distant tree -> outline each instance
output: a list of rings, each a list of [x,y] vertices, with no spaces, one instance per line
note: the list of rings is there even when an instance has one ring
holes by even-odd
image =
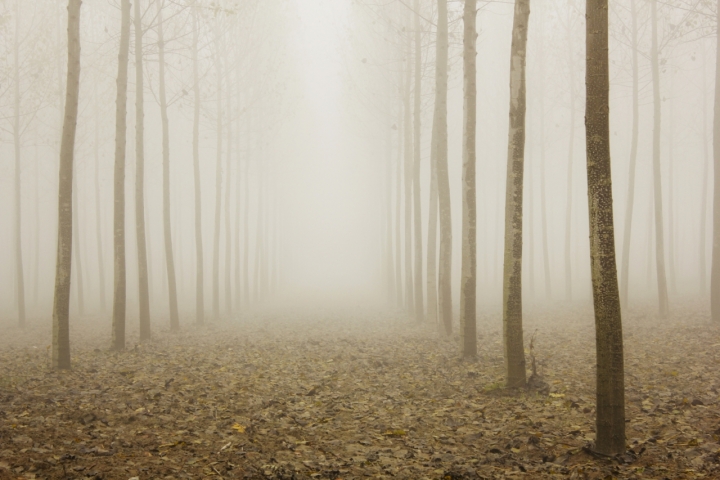
[[[414,284],[414,294],[415,304],[414,313],[417,321],[423,321],[424,319],[422,237],[421,189],[420,182],[421,142],[421,120],[422,116],[421,101],[422,75],[422,65],[420,13],[420,7],[419,0],[414,0],[414,33],[415,65],[414,70],[413,141],[413,166],[412,171],[414,227],[414,270],[415,275]]]
[[[586,0],[586,136],[591,268],[596,331],[596,412],[596,451],[610,455],[625,451],[625,428],[624,373],[622,325],[615,256],[610,149],[609,112],[608,0]]]
[[[121,28],[118,64],[116,109],[115,154],[114,177],[114,288],[112,338],[112,349],[122,351],[125,347],[126,293],[125,217],[125,173],[127,122],[127,93],[130,27],[130,0],[121,0]]]
[[[405,79],[403,83],[403,107],[404,115],[403,119],[404,145],[404,209],[405,277],[405,305],[410,315],[415,316],[414,284],[412,254],[412,212],[413,204],[412,200],[413,184],[413,155],[411,103],[411,89],[412,69],[410,64],[411,42],[411,37],[407,35],[404,66]]]
[[[712,255],[711,278],[711,313],[712,319],[716,322],[720,322],[720,33],[717,36],[716,53],[715,96],[714,105],[713,134],[713,158],[714,172],[713,195],[713,238]],[[720,6],[718,4],[716,22],[716,31],[720,29]]]
[[[463,37],[464,105],[464,116],[462,153],[463,157],[462,180],[462,257],[460,287],[460,303],[461,347],[463,357],[474,357],[477,353],[476,324],[477,255],[476,236],[477,211],[476,204],[476,81],[476,41],[477,37],[476,22],[476,0],[465,0],[463,13],[464,33]]]
[[[530,0],[517,0],[515,4],[510,67],[510,102],[505,214],[505,235],[503,297],[503,317],[504,347],[506,370],[506,383],[508,387],[522,387],[526,382],[525,356],[523,342],[522,303],[523,191],[526,97],[526,85],[525,76],[527,35],[530,11]]]
[[[74,151],[79,99],[80,61],[80,16],[81,0],[68,0],[68,60],[65,109],[60,155],[58,207],[58,238],[53,313],[52,365],[54,369],[70,369],[69,309],[72,248],[72,215],[73,207],[72,200]]]
[[[214,234],[213,249],[213,317],[217,320],[220,315],[220,248],[222,181],[223,115],[222,83],[223,75],[222,60],[221,56],[222,50],[220,43],[220,33],[215,40],[215,45],[216,53],[215,57],[217,82],[217,116],[216,118],[217,140],[215,190]]]
[[[200,325],[204,324],[204,270],[202,224],[202,207],[200,168],[199,134],[201,101],[200,92],[199,62],[198,57],[199,29],[197,5],[192,7],[192,26],[193,30],[192,45],[193,81],[193,156],[195,224],[196,268],[196,323]]]

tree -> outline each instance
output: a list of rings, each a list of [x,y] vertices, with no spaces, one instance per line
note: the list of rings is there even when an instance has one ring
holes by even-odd
[[[16,1],[14,45],[14,83],[13,87],[14,95],[13,129],[15,162],[14,177],[15,196],[14,223],[14,232],[17,304],[18,308],[18,322],[21,327],[25,325],[26,315],[24,269],[23,264],[21,227],[22,223],[21,200],[21,182],[20,178],[21,162],[21,126],[20,119],[21,115],[20,70],[20,60],[19,56],[20,44],[20,3]]]
[[[422,224],[420,178],[421,142],[421,88],[422,68],[419,0],[414,1],[414,32],[415,56],[414,79],[413,137],[414,141],[413,148],[413,166],[412,171],[414,227],[414,256],[415,284],[414,293],[415,305],[414,312],[417,321],[424,321],[424,313],[423,288],[422,281],[423,277],[422,258]]]
[[[151,336],[149,298],[147,254],[147,247],[145,229],[144,174],[144,94],[143,61],[143,33],[141,10],[141,0],[136,0],[134,12],[135,40],[136,105],[136,171],[135,194],[136,238],[137,244],[139,292],[139,309],[140,341],[148,341]]]
[[[403,98],[404,116],[403,120],[404,144],[404,212],[405,274],[405,304],[409,314],[414,316],[415,310],[412,255],[412,200],[413,166],[411,116],[411,107],[410,102],[412,70],[409,59],[411,47],[411,42],[409,34],[407,38],[406,59],[404,63],[406,76],[403,88]]]
[[[632,124],[632,134],[628,180],[628,188],[625,219],[623,234],[623,243],[621,273],[621,304],[626,307],[628,303],[629,277],[630,244],[634,201],[635,178],[638,144],[639,122],[639,86],[638,57],[638,33],[636,0],[631,0],[631,19],[632,79],[632,112],[633,117]]]
[[[217,138],[215,194],[214,232],[213,251],[213,317],[217,320],[220,315],[219,281],[220,255],[221,204],[222,174],[222,136],[223,130],[222,91],[222,82],[223,74],[221,58],[221,48],[219,36],[216,40],[216,55],[217,85]]]
[[[157,21],[159,74],[158,78],[159,86],[159,100],[161,113],[162,131],[163,183],[163,222],[165,253],[167,272],[170,314],[170,325],[171,331],[179,331],[179,324],[176,279],[171,230],[170,207],[170,172],[169,168],[170,160],[169,122],[167,110],[168,106],[166,96],[165,73],[165,47],[163,27],[163,2],[157,1]]]
[[[653,163],[653,172],[656,254],[656,263],[659,311],[660,317],[665,317],[668,313],[668,300],[667,283],[665,269],[664,229],[663,222],[662,190],[660,156],[661,122],[661,106],[658,39],[657,0],[651,0],[651,22],[652,26],[651,39],[651,66],[653,82]]]
[[[463,357],[474,357],[477,353],[476,324],[476,287],[477,283],[476,234],[477,211],[476,206],[476,98],[476,40],[477,36],[476,25],[476,0],[465,0],[463,13],[464,33],[463,37],[464,105],[463,143],[462,148],[463,163],[462,172],[462,256],[460,290],[460,303],[461,345]]]
[[[122,351],[125,347],[126,286],[125,233],[125,173],[127,121],[127,92],[130,25],[130,0],[121,0],[121,27],[117,82],[115,148],[114,181],[114,286],[112,340],[112,349]]]
[[[713,130],[713,160],[714,172],[713,195],[713,235],[712,254],[711,277],[711,316],[714,322],[720,322],[720,35],[717,35],[716,58],[715,94],[714,107]],[[720,28],[720,6],[717,7],[717,21],[716,25]]]
[[[608,0],[586,0],[586,138],[591,267],[595,316],[597,365],[596,374],[596,451],[605,454],[616,454],[625,451],[624,367],[621,312],[616,270],[612,200],[609,118]]]
[[[193,32],[192,49],[193,75],[193,167],[194,176],[195,236],[196,258],[196,323],[200,325],[204,324],[204,267],[203,254],[201,192],[200,164],[199,141],[200,109],[201,104],[198,53],[199,31],[197,8],[195,5],[192,9]]]
[[[517,0],[515,4],[510,66],[510,105],[505,214],[505,239],[503,295],[503,317],[504,349],[506,369],[506,383],[508,387],[520,387],[526,384],[525,356],[524,352],[522,322],[522,259],[523,187],[525,132],[526,92],[525,74],[527,37],[530,9],[530,0]]]
[[[53,314],[52,364],[54,369],[70,369],[69,309],[72,248],[72,216],[73,206],[72,202],[74,150],[78,111],[80,70],[80,16],[81,0],[68,0],[68,61],[66,89],[65,111],[61,143],[58,204],[58,239]]]

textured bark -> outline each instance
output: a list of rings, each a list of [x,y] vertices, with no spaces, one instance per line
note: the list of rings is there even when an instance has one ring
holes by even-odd
[[[215,204],[214,227],[213,256],[213,318],[217,320],[220,315],[219,282],[220,240],[221,216],[221,207],[222,167],[222,145],[223,123],[222,98],[222,74],[223,76],[220,51],[221,49],[218,43],[216,55],[217,85],[217,126],[216,124],[217,134],[216,169],[215,188]]]
[[[609,455],[624,452],[625,446],[624,373],[622,326],[615,257],[611,172],[609,118],[608,7],[608,0],[587,0],[586,15],[587,64],[586,73],[586,135],[591,264],[596,331],[597,369],[596,403],[597,407],[596,432],[596,451]]]
[[[653,136],[653,172],[655,227],[656,259],[657,285],[658,291],[659,313],[660,317],[666,317],[668,313],[668,298],[665,265],[664,230],[663,215],[661,169],[660,160],[661,118],[661,110],[659,61],[657,23],[657,0],[651,0],[651,21],[652,25],[651,58],[651,66],[653,82],[653,97],[654,113]]]
[[[419,0],[414,1],[414,31],[415,61],[414,74],[413,141],[413,183],[414,245],[414,295],[415,305],[414,312],[416,320],[420,322],[424,320],[423,265],[421,196],[420,177],[421,147],[421,92],[422,84],[421,79],[422,75],[421,64],[421,39],[419,9],[420,9]]]
[[[53,310],[52,368],[57,369],[71,369],[69,329],[69,314],[72,247],[72,186],[75,137],[78,111],[80,70],[80,16],[81,0],[68,0],[68,62],[64,116],[60,155],[58,206],[58,239]]]
[[[158,39],[159,85],[159,97],[161,114],[162,130],[163,184],[163,221],[165,256],[167,271],[169,308],[170,312],[170,331],[179,331],[179,320],[177,294],[176,280],[171,228],[170,205],[170,172],[169,168],[170,160],[169,121],[168,116],[165,83],[165,48],[163,32],[163,2],[157,2]]]
[[[714,105],[713,132],[713,163],[714,171],[713,194],[713,231],[711,277],[711,317],[716,323],[720,321],[720,35],[717,35],[716,54],[715,94]],[[717,10],[717,25],[720,25],[720,7]]]
[[[462,178],[462,257],[460,291],[460,319],[461,349],[463,357],[474,357],[477,353],[476,324],[476,296],[477,274],[476,229],[477,216],[476,201],[476,92],[476,0],[465,0],[463,16],[464,29],[463,42],[464,90],[464,112],[462,153],[463,157]]]
[[[526,52],[530,6],[530,0],[517,0],[514,9],[514,21],[511,47],[509,129],[507,167],[505,212],[503,300],[503,319],[504,351],[506,371],[506,386],[511,387],[525,387],[526,379],[525,358],[523,340],[522,304],[523,192],[526,96]]]
[[[200,95],[200,86],[198,54],[199,32],[197,8],[192,8],[193,34],[192,55],[193,67],[193,160],[194,182],[194,208],[196,264],[196,287],[195,291],[196,301],[196,311],[195,320],[198,325],[204,325],[204,268],[202,226],[202,206],[199,145],[200,111],[201,100]]]
[[[448,165],[448,146],[447,107],[448,85],[448,31],[447,0],[437,0],[438,17],[437,24],[435,105],[433,119],[432,165],[434,169],[435,186],[437,193],[437,207],[437,211],[439,223],[440,239],[438,262],[438,278],[436,283],[437,293],[437,316],[444,329],[445,333],[449,335],[452,331],[452,297],[451,290],[452,236],[452,229]],[[428,277],[430,277],[430,267],[428,263]],[[428,310],[430,307],[430,300],[428,300]]]
[[[147,246],[145,228],[144,181],[144,83],[143,60],[143,30],[141,18],[141,0],[135,0],[134,12],[135,40],[136,106],[136,140],[135,145],[136,161],[135,196],[136,235],[138,264],[138,272],[140,341],[148,341],[151,337],[147,256]]]
[[[633,211],[636,168],[639,131],[639,79],[638,56],[638,36],[636,0],[631,0],[632,33],[632,76],[632,110],[633,114],[631,147],[629,164],[628,187],[626,210],[623,234],[623,241],[621,275],[621,303],[626,308],[628,304],[629,276],[629,266]]]
[[[13,125],[14,157],[15,161],[14,170],[14,239],[16,286],[16,299],[18,311],[18,322],[21,327],[25,326],[26,316],[25,287],[22,248],[22,237],[21,178],[20,174],[21,166],[21,136],[20,113],[20,80],[19,39],[20,19],[19,2],[16,2],[14,44],[14,65],[13,69],[14,77],[13,83],[14,99]]]
[[[126,294],[125,214],[125,172],[126,150],[127,120],[127,98],[128,66],[130,27],[130,0],[121,0],[121,28],[117,83],[115,148],[114,181],[114,288],[112,334],[112,350],[123,350],[125,346]]]

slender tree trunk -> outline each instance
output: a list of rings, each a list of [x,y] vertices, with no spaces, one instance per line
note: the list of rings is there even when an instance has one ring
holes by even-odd
[[[403,134],[404,130],[403,111],[403,98],[402,93],[398,95],[399,100],[398,105],[398,144],[396,172],[395,239],[395,277],[397,297],[397,306],[404,309],[405,303],[405,297],[402,280],[402,186],[403,158]],[[401,70],[399,81],[400,86],[403,83]],[[398,90],[402,92],[402,86]]]
[[[461,295],[460,302],[461,346],[463,357],[474,357],[477,353],[476,324],[476,290],[477,280],[476,225],[477,214],[476,205],[476,170],[475,166],[476,154],[476,46],[477,33],[476,28],[476,0],[465,0],[463,18],[464,25],[463,48],[464,83],[463,167],[462,184],[462,260],[460,290]]]
[[[720,321],[720,35],[717,35],[716,54],[715,94],[714,105],[713,132],[713,160],[714,172],[713,195],[713,237],[710,293],[711,293],[711,317],[716,323]],[[717,23],[720,27],[720,8],[717,8]]]
[[[547,118],[545,106],[545,70],[544,41],[544,33],[541,29],[540,50],[540,92],[539,96],[540,108],[540,170],[539,174],[540,180],[540,209],[541,223],[542,249],[545,290],[545,296],[546,300],[552,298],[551,274],[550,273],[549,251],[547,225],[546,184],[546,135],[545,122]]]
[[[246,160],[244,180],[244,193],[243,232],[244,236],[243,255],[243,288],[245,305],[249,305],[251,300],[250,293],[249,257],[250,245],[250,226],[249,192],[250,152],[250,143],[249,139],[250,133],[250,117],[248,111],[247,124],[247,134],[248,136]]]
[[[597,411],[596,429],[597,435],[595,448],[598,452],[610,455],[625,452],[624,372],[622,326],[615,257],[611,172],[609,118],[608,4],[608,0],[587,0],[586,15],[587,20],[586,119],[587,165],[591,262],[596,331],[597,367],[596,407]]]
[[[705,51],[705,44],[703,42],[703,65],[702,69],[703,81],[702,85],[703,99],[702,103],[703,107],[702,115],[703,115],[702,133],[703,151],[703,164],[702,191],[700,215],[700,234],[699,257],[700,263],[699,267],[700,277],[700,294],[703,298],[707,292],[707,266],[706,262],[707,250],[706,244],[707,238],[707,207],[709,175],[709,168],[710,162],[708,144],[708,126],[707,122],[708,112],[707,106],[708,102],[707,93],[707,55]]]
[[[676,282],[675,259],[675,238],[674,199],[674,142],[673,137],[675,132],[674,119],[674,103],[673,99],[674,91],[674,74],[671,67],[669,70],[670,77],[669,110],[668,118],[669,122],[669,130],[667,135],[668,145],[668,249],[668,274],[670,282],[670,287],[673,294],[677,294]]]
[[[136,136],[135,140],[136,160],[135,202],[136,234],[138,262],[138,270],[140,341],[146,341],[151,338],[147,255],[147,247],[145,231],[144,177],[144,94],[143,61],[143,30],[141,18],[141,0],[135,0],[134,16],[135,34],[135,62],[136,84]]]
[[[452,331],[452,229],[451,206],[448,167],[448,128],[447,124],[448,82],[448,52],[449,48],[448,31],[447,0],[438,0],[438,28],[436,59],[436,91],[435,118],[437,122],[437,137],[435,145],[436,151],[435,163],[437,183],[440,236],[438,275],[438,308],[439,318],[448,336]]]
[[[198,325],[204,325],[204,270],[202,224],[202,207],[199,146],[200,108],[201,103],[198,53],[199,31],[197,8],[192,8],[193,32],[192,57],[193,65],[193,166],[194,176],[195,236],[196,258],[196,311],[195,320]]]
[[[438,300],[437,281],[437,241],[438,233],[437,229],[438,217],[438,203],[436,167],[436,125],[434,124],[432,130],[431,148],[430,169],[430,189],[429,208],[428,231],[427,258],[427,318],[430,323],[436,324],[438,319],[437,304]]]
[[[16,0],[16,16],[14,42],[14,107],[13,130],[15,161],[14,178],[14,194],[15,206],[14,228],[16,288],[16,299],[18,311],[18,322],[21,327],[25,327],[26,316],[24,273],[22,250],[22,240],[21,177],[20,173],[21,167],[21,136],[20,113],[20,79],[19,40],[20,18],[19,2]]]
[[[392,129],[388,128],[387,132],[386,145],[385,178],[386,179],[385,192],[385,256],[384,260],[386,273],[386,278],[388,293],[388,304],[393,304],[396,300],[395,277],[393,251],[392,211]]]
[[[263,255],[264,244],[263,233],[264,206],[263,189],[263,182],[264,170],[263,166],[259,164],[260,160],[258,158],[258,211],[257,215],[254,266],[253,295],[255,304],[260,300],[261,274],[261,262]]]
[[[658,40],[657,35],[657,0],[651,0],[652,30],[651,58],[653,85],[654,122],[653,131],[653,172],[655,219],[657,277],[659,310],[660,317],[666,317],[668,313],[668,297],[665,267],[664,233],[663,218],[661,170],[660,159],[661,119],[661,109]]]
[[[217,150],[215,192],[215,224],[213,250],[213,317],[217,320],[220,315],[219,282],[219,268],[221,216],[221,206],[222,166],[222,136],[223,132],[222,101],[222,75],[223,75],[220,52],[221,48],[218,40],[216,61],[217,79]]]
[[[528,258],[527,264],[528,270],[527,276],[529,293],[530,298],[534,300],[535,292],[535,232],[534,217],[535,213],[534,202],[534,178],[531,160],[532,160],[532,136],[527,132],[532,132],[532,121],[530,127],[526,129],[526,137],[530,138],[527,147],[527,153],[525,156],[525,170],[529,173],[527,182],[528,190],[528,212],[527,219],[528,234],[526,238]]]
[[[123,350],[125,346],[126,288],[125,229],[125,172],[126,150],[127,120],[127,93],[130,26],[130,0],[121,0],[121,25],[120,46],[118,66],[116,110],[115,153],[114,180],[114,290],[113,309],[112,350]]]
[[[423,277],[423,265],[421,198],[420,175],[421,149],[421,90],[422,86],[421,39],[419,9],[419,0],[414,0],[415,13],[414,17],[415,55],[414,81],[413,136],[414,143],[413,148],[413,198],[414,228],[414,270],[415,275],[414,279],[415,319],[420,322],[424,320]]]
[[[170,161],[169,124],[165,86],[165,48],[163,32],[163,21],[162,8],[165,6],[158,2],[157,7],[158,34],[159,88],[159,95],[162,125],[163,161],[163,222],[165,254],[167,273],[170,315],[170,325],[171,331],[179,331],[179,321],[176,280],[171,228],[170,205]]]
[[[41,232],[40,221],[40,165],[38,151],[38,147],[36,144],[35,149],[35,202],[34,214],[35,232]],[[38,306],[40,270],[40,235],[36,235],[34,246],[34,264],[33,287],[33,305],[36,309]]]
[[[73,247],[74,251],[73,255],[75,275],[78,306],[78,312],[81,317],[85,316],[84,285],[82,271],[82,252],[80,242],[80,233],[78,213],[79,207],[77,192],[77,172],[74,167],[72,195],[73,199],[72,219],[73,225]]]
[[[234,244],[235,264],[234,274],[235,278],[235,311],[239,314],[241,307],[242,292],[241,277],[241,255],[240,248],[241,240],[240,236],[241,214],[241,194],[242,190],[241,159],[241,126],[240,117],[238,117],[236,123],[236,147],[237,155],[235,185],[235,198],[236,202],[235,217],[235,240]],[[242,111],[241,107],[240,90],[240,69],[236,69],[236,83],[238,90],[237,96],[236,111],[240,116]],[[247,116],[247,111],[243,113]]]
[[[567,9],[568,13],[568,55],[570,106],[570,124],[569,135],[566,198],[565,227],[565,246],[564,251],[566,302],[572,301],[572,273],[571,250],[572,226],[573,178],[573,166],[575,143],[576,109],[575,68],[575,64],[571,23],[572,0],[569,0]]]
[[[228,315],[232,314],[232,297],[233,295],[231,281],[232,265],[231,261],[232,245],[231,214],[230,195],[232,150],[233,144],[232,129],[233,127],[231,105],[232,107],[230,72],[228,68],[226,95],[226,104],[229,109],[226,124],[227,144],[225,178],[225,257],[224,261],[225,287],[225,309]],[[227,49],[223,47],[225,62],[229,65],[227,58]]]
[[[626,308],[628,304],[629,278],[629,268],[632,222],[633,217],[634,199],[635,180],[639,131],[639,80],[638,57],[638,36],[636,0],[631,0],[632,34],[632,73],[633,77],[632,84],[632,112],[633,117],[631,146],[629,166],[627,202],[623,234],[623,239],[621,281],[621,303]]]
[[[405,246],[405,283],[406,293],[405,304],[409,314],[414,317],[415,311],[412,253],[412,200],[413,166],[412,138],[410,92],[410,84],[412,76],[412,70],[410,66],[409,57],[411,49],[410,38],[408,34],[407,41],[407,47],[408,61],[406,61],[406,77],[404,97],[404,174],[405,196],[405,236],[404,240]]]
[[[525,386],[526,378],[522,315],[522,251],[523,245],[522,232],[524,155],[525,135],[526,89],[525,73],[527,36],[530,11],[530,0],[517,0],[515,4],[513,31],[511,50],[509,131],[505,210],[505,235],[503,297],[503,318],[504,348],[506,372],[506,386],[515,388]]]
[[[95,122],[94,129],[94,145],[95,167],[95,211],[98,272],[98,281],[101,311],[104,313],[107,307],[106,302],[106,292],[105,279],[104,258],[102,236],[102,229],[100,201],[100,165],[99,142],[100,144],[99,133],[100,117],[98,108],[99,102],[97,95],[97,86],[93,88],[94,96],[93,100],[95,104],[94,109]]]
[[[80,16],[81,0],[68,0],[68,60],[65,108],[60,156],[58,208],[58,238],[53,313],[52,367],[57,370],[70,368],[69,310],[72,249],[72,186],[74,150],[79,98],[80,58]]]

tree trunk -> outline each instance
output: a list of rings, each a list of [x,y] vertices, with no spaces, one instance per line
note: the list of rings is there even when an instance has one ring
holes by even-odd
[[[552,295],[547,225],[546,184],[546,174],[545,170],[546,160],[546,135],[545,122],[547,118],[545,107],[545,74],[544,37],[544,33],[541,28],[540,43],[540,71],[539,75],[540,89],[539,99],[540,105],[540,170],[539,174],[540,180],[540,207],[541,225],[542,247],[543,265],[545,289],[545,300],[551,299]]]
[[[21,230],[22,224],[21,199],[21,136],[20,113],[20,82],[19,37],[20,21],[19,2],[16,2],[16,16],[14,42],[14,107],[13,130],[15,162],[14,177],[14,198],[15,202],[14,209],[14,234],[16,278],[16,297],[18,312],[18,322],[21,327],[25,327],[26,316],[24,271],[22,253],[22,234]]]
[[[655,220],[657,278],[659,309],[659,317],[666,317],[668,313],[668,297],[665,267],[664,233],[663,218],[661,170],[660,159],[661,119],[661,109],[658,42],[657,34],[657,0],[651,0],[652,30],[651,58],[653,85],[654,124],[653,129],[653,173]]]
[[[70,368],[69,312],[72,247],[72,189],[74,150],[79,98],[80,62],[80,16],[81,0],[68,0],[68,60],[65,108],[60,156],[58,208],[58,239],[53,314],[52,367],[57,370]]]
[[[125,229],[125,173],[127,122],[127,98],[128,66],[130,27],[130,0],[121,0],[121,30],[118,63],[116,110],[115,154],[114,177],[114,290],[113,309],[112,350],[123,350],[125,346],[126,288]]]
[[[225,173],[225,257],[224,261],[225,291],[225,308],[227,315],[232,314],[232,292],[231,277],[232,269],[231,264],[232,240],[230,195],[231,177],[231,167],[233,140],[232,133],[233,124],[232,123],[231,79],[228,68],[226,95],[226,104],[229,110],[226,124],[227,138],[226,166]],[[224,58],[228,66],[227,55],[227,50],[223,45]]]
[[[622,266],[621,275],[621,303],[626,308],[628,304],[629,278],[629,267],[632,223],[634,203],[634,195],[639,129],[639,80],[638,57],[638,36],[636,0],[631,0],[632,34],[632,73],[633,77],[632,84],[632,110],[633,114],[632,133],[628,180],[628,188],[626,210],[623,234]]]
[[[77,191],[77,172],[74,168],[72,193],[73,199],[72,219],[73,225],[73,247],[74,251],[73,255],[74,265],[79,316],[84,317],[85,313],[84,286],[82,272],[82,260],[81,262],[82,252],[80,246],[80,234],[78,214],[79,206]]]
[[[402,280],[402,186],[403,158],[403,134],[404,130],[403,111],[403,102],[402,87],[400,87],[398,96],[399,100],[398,105],[398,146],[396,172],[395,235],[395,275],[397,307],[404,308],[405,304],[404,302],[405,298]],[[400,69],[399,84],[402,85],[402,69]]]
[[[424,320],[423,279],[422,244],[422,226],[421,203],[420,174],[421,150],[421,90],[422,86],[421,55],[421,39],[419,9],[419,0],[414,0],[414,7],[415,64],[414,73],[414,104],[413,137],[414,141],[413,150],[413,197],[414,229],[414,270],[415,275],[414,279],[415,319],[420,322]]]
[[[217,48],[216,62],[217,78],[217,139],[215,193],[215,206],[213,256],[213,316],[215,320],[219,319],[220,313],[219,284],[219,268],[221,213],[221,207],[222,167],[222,135],[223,131],[222,114],[222,79],[221,48],[218,43]]]
[[[234,244],[235,264],[234,272],[235,280],[235,310],[239,316],[242,296],[241,273],[241,261],[240,246],[241,242],[240,235],[241,213],[241,195],[242,187],[241,183],[242,179],[241,172],[241,127],[240,116],[238,116],[236,123],[237,127],[236,146],[237,155],[235,185],[235,198],[236,202],[235,223],[235,240]],[[240,68],[236,69],[236,82],[238,90],[237,97],[236,111],[239,115],[243,114],[241,107],[240,86]],[[247,110],[243,113],[247,116]]]
[[[384,259],[385,267],[385,280],[387,284],[388,295],[387,300],[389,305],[395,304],[396,298],[394,260],[393,254],[392,193],[392,128],[387,128],[386,146],[385,177],[386,181],[385,190],[385,239],[384,243],[385,253]]]
[[[404,240],[405,246],[405,284],[406,292],[405,303],[408,313],[413,317],[415,312],[412,253],[412,189],[413,173],[412,130],[411,123],[410,86],[412,75],[412,70],[410,66],[411,37],[408,34],[407,41],[406,58],[405,65],[406,73],[404,97],[404,178],[405,196],[404,200],[405,212],[405,236]]]
[[[515,4],[512,42],[511,47],[510,96],[509,128],[505,212],[505,233],[503,299],[503,318],[504,348],[506,372],[506,386],[513,387],[525,387],[526,377],[522,317],[522,251],[523,243],[522,234],[524,154],[525,137],[526,83],[525,77],[527,36],[530,10],[530,0],[517,0]]]
[[[247,112],[247,134],[248,138],[244,182],[244,190],[243,233],[244,237],[243,254],[243,283],[244,301],[247,306],[251,302],[250,294],[249,256],[250,246],[250,238],[249,217],[250,213],[249,204],[249,195],[250,151],[250,119],[249,112]]]
[[[136,238],[137,243],[138,269],[140,341],[149,341],[151,336],[148,277],[146,237],[145,232],[144,178],[144,90],[143,67],[143,30],[141,18],[141,0],[136,0],[134,11],[135,39],[136,100],[136,171],[135,194]]]
[[[713,160],[714,172],[713,195],[713,232],[711,278],[711,283],[710,287],[711,295],[711,317],[716,323],[720,321],[720,35],[717,35],[716,52],[716,65],[715,88],[714,110],[713,129]],[[720,26],[720,7],[717,10],[717,25]]]
[[[165,49],[163,33],[163,22],[162,9],[164,5],[157,1],[158,36],[159,86],[159,95],[162,125],[163,161],[163,221],[165,252],[167,271],[170,315],[170,325],[171,331],[179,331],[179,321],[176,280],[171,229],[170,208],[170,174],[169,165],[170,161],[169,142],[169,124],[165,86]]]
[[[476,88],[476,0],[465,0],[463,18],[464,25],[463,48],[464,83],[464,116],[463,135],[462,212],[462,250],[460,314],[462,357],[474,357],[477,353],[476,324],[476,287],[477,283],[476,224],[477,215],[476,206]]]
[[[100,117],[98,108],[99,102],[97,95],[97,89],[94,85],[94,96],[93,100],[95,104],[94,111],[95,120],[94,131],[95,180],[95,208],[97,255],[98,267],[98,284],[100,296],[101,312],[106,312],[106,295],[102,233],[102,218],[100,204],[100,162],[99,145],[100,141],[99,136]]]
[[[573,166],[575,142],[576,109],[575,68],[572,32],[571,29],[571,19],[570,15],[572,2],[568,1],[568,67],[570,102],[570,125],[569,134],[568,157],[566,196],[565,229],[565,247],[564,251],[566,300],[568,302],[572,301],[572,270],[571,253],[572,223],[573,181]]]
[[[701,200],[700,219],[699,271],[700,275],[700,296],[703,297],[707,294],[707,268],[706,261],[707,219],[707,206],[709,174],[709,164],[710,164],[707,133],[708,131],[707,119],[708,115],[707,107],[708,103],[707,92],[707,55],[703,44],[703,61],[702,72],[703,80],[702,85],[703,99],[702,103],[703,107],[702,111],[703,119],[702,127],[703,159],[702,194]]]
[[[204,324],[204,270],[202,224],[202,207],[199,146],[200,111],[201,100],[200,95],[198,50],[199,36],[199,28],[197,16],[197,8],[192,8],[193,34],[192,58],[193,64],[193,166],[194,176],[195,236],[196,258],[196,322],[199,326]]]
[[[670,289],[673,294],[677,294],[676,282],[675,259],[675,241],[674,196],[674,145],[673,136],[675,132],[674,119],[674,103],[673,99],[674,91],[674,73],[670,67],[670,77],[669,110],[668,118],[669,120],[669,131],[666,136],[668,141],[668,240],[668,274],[670,282]]]
[[[625,452],[624,374],[622,326],[615,258],[611,173],[609,117],[608,7],[608,0],[587,0],[586,15],[587,20],[586,121],[587,169],[592,281],[596,328],[597,370],[596,404],[597,412],[596,426],[597,432],[596,451],[609,455]]]

